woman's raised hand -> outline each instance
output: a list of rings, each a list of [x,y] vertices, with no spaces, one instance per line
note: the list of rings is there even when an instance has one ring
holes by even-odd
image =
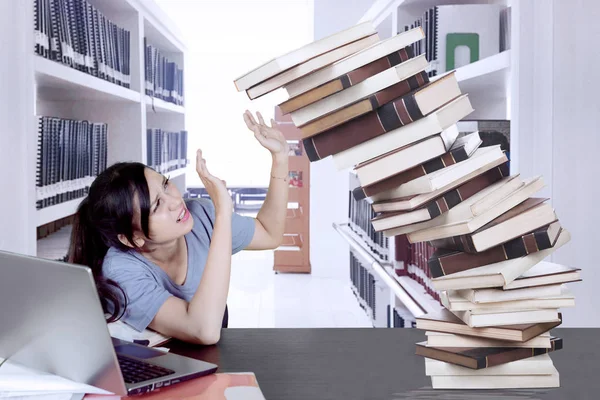
[[[206,166],[206,162],[202,155],[202,151],[198,148],[196,158],[196,170],[210,197],[215,207],[215,211],[217,215],[220,213],[226,213],[231,214],[233,206],[231,196],[226,187],[226,182],[216,177],[209,172]]]

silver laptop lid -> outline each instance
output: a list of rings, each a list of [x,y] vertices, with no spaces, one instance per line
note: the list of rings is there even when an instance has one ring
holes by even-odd
[[[108,390],[117,394],[127,394],[90,269],[85,267],[0,251],[0,357],[7,358],[24,365]]]

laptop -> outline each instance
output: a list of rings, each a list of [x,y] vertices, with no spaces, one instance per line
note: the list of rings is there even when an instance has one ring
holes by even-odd
[[[217,365],[178,355],[167,353],[140,345],[112,338],[109,333],[91,270],[86,267],[7,252],[0,251],[0,357],[23,365],[107,390],[119,395],[128,395],[142,393],[215,372]]]

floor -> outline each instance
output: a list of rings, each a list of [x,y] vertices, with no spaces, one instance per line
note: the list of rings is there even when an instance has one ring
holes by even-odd
[[[355,327],[372,327],[371,321],[360,307],[352,292],[347,264],[340,266],[341,270],[334,274],[329,273],[325,274],[319,273],[318,266],[313,266],[313,274],[275,274],[273,270],[273,251],[242,251],[234,256],[232,262],[232,273],[228,300],[230,328],[252,328]]]

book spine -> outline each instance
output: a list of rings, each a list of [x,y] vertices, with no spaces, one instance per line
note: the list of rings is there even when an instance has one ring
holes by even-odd
[[[309,160],[313,162],[351,148],[385,133],[398,128],[423,117],[414,97],[415,92],[412,92],[385,104],[376,110],[314,136],[303,140]],[[408,79],[410,86],[417,85],[421,86],[428,82],[427,74],[423,71]],[[379,102],[372,106],[379,106]]]
[[[506,255],[505,259],[513,259],[518,258],[543,250],[553,247],[552,239],[549,232],[549,226],[545,226],[535,231],[511,240],[497,247]],[[430,242],[433,247],[459,251],[469,253],[477,253],[472,247],[472,240],[465,239],[468,235],[459,236],[435,240]]]
[[[485,357],[481,357],[477,358],[477,363],[478,369],[483,368],[487,368],[503,364],[544,354],[556,351],[561,350],[563,346],[563,339],[554,337],[551,340],[551,348],[515,348],[514,350],[505,352],[500,352],[496,354],[492,354]]]
[[[442,155],[425,163],[393,176],[376,183],[355,189],[353,193],[357,196],[363,196],[362,198],[370,197],[382,192],[396,188],[403,184],[441,169],[465,160],[469,158],[469,155],[463,146]]]

